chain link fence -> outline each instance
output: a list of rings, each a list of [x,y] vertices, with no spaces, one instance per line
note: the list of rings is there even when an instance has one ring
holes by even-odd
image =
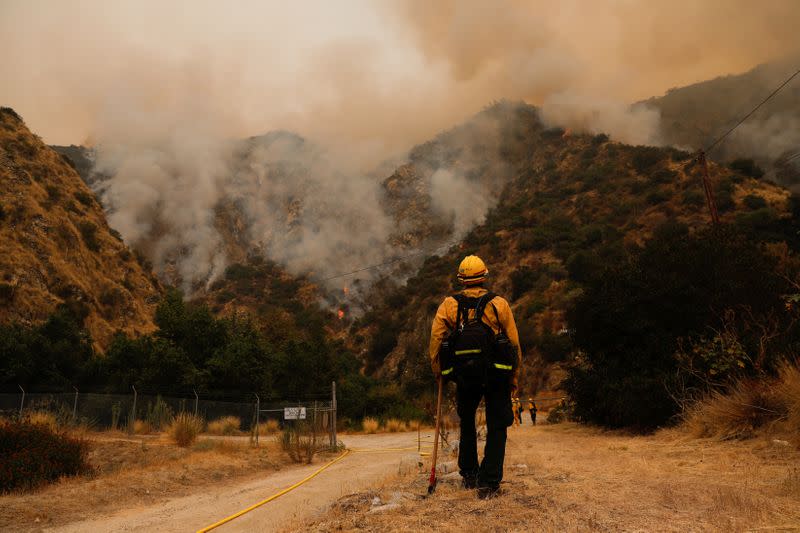
[[[191,413],[208,422],[230,417],[239,420],[238,432],[249,433],[256,445],[268,427],[271,431],[288,429],[313,439],[317,450],[337,448],[336,425],[337,402],[334,382],[328,399],[289,401],[271,400],[263,403],[257,394],[251,394],[252,401],[228,401],[203,397],[195,392],[190,396],[163,395],[152,391],[142,392],[132,387],[131,394],[117,394],[82,392],[76,389],[71,393],[52,393],[30,392],[19,386],[19,392],[0,393],[0,418],[21,419],[41,413],[48,413],[61,425],[83,426],[98,431],[117,430],[135,433],[138,424],[152,431],[165,430],[176,414]]]

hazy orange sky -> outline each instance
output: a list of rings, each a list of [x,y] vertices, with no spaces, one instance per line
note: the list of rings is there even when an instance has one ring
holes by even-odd
[[[217,135],[248,136],[279,128],[368,151],[388,153],[402,149],[456,123],[497,98],[520,98],[537,104],[564,92],[577,95],[572,101],[595,99],[628,102],[663,93],[669,88],[725,74],[744,71],[758,63],[796,51],[800,45],[800,2],[793,0],[669,0],[463,1],[399,1],[340,0],[335,2],[81,1],[1,0],[0,5],[0,62],[3,66],[0,104],[15,108],[47,143],[65,144],[132,135],[148,136],[153,129],[185,124],[214,129]]]

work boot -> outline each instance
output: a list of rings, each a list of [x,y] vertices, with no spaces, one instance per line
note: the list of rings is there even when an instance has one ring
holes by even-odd
[[[466,489],[472,489],[476,488],[477,483],[476,478],[470,477],[462,477],[462,487]]]
[[[486,500],[487,499],[491,499],[496,497],[500,495],[500,491],[499,487],[479,487],[477,491],[477,495],[478,499]]]

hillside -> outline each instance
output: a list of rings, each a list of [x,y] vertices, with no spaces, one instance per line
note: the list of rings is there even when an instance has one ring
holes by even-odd
[[[28,129],[20,117],[10,108],[1,108],[0,115],[0,245],[4,253],[0,254],[0,322],[34,323],[45,320],[61,302],[75,304],[87,313],[86,324],[98,350],[104,350],[117,329],[136,335],[153,330],[152,315],[161,293],[160,284],[147,267],[140,263],[118,234],[109,228],[102,208],[69,162],[47,146]]]
[[[371,339],[365,354],[369,368],[381,376],[402,381],[413,390],[424,390],[430,379],[426,355],[430,321],[443,296],[455,290],[454,273],[460,258],[472,252],[484,257],[490,267],[492,289],[509,298],[522,336],[527,372],[523,387],[531,392],[555,387],[561,379],[560,364],[568,357],[571,346],[563,313],[581,290],[581,281],[599,265],[624,259],[625,251],[641,245],[663,224],[684,224],[694,229],[709,224],[698,168],[691,166],[688,153],[673,149],[624,145],[610,141],[606,136],[570,135],[559,129],[545,129],[538,120],[535,107],[515,103],[496,152],[489,152],[485,160],[498,160],[512,179],[497,188],[501,191],[497,205],[490,210],[485,221],[469,231],[463,241],[439,257],[429,257],[421,268],[405,285],[385,289],[371,299],[376,303],[352,331]],[[712,163],[711,173],[723,222],[735,222],[742,226],[763,229],[791,215],[792,204],[789,191]],[[445,136],[425,147],[432,152],[440,147]],[[413,177],[416,173],[407,169],[404,175]]]
[[[757,105],[782,83],[797,69],[799,57],[795,57],[758,66],[743,74],[725,76],[683,87],[671,89],[665,95],[648,99],[641,104],[660,110],[661,115],[661,133],[665,143],[694,150],[706,146],[733,126],[742,115]],[[755,158],[765,170],[775,173],[772,177],[787,185],[800,184],[800,163],[786,164],[784,159],[800,150],[800,83],[796,77],[759,110],[712,154],[721,161],[742,158]]]

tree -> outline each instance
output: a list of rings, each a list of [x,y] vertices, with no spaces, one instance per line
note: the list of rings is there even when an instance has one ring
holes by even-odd
[[[760,342],[751,325],[761,317],[767,317],[782,309],[785,284],[774,273],[775,261],[764,253],[759,243],[730,228],[710,229],[690,235],[685,227],[671,225],[660,228],[645,247],[635,252],[624,262],[608,265],[599,276],[590,277],[584,291],[568,314],[568,319],[575,332],[574,340],[583,355],[570,371],[565,386],[575,402],[577,416],[586,421],[614,427],[629,426],[647,429],[666,423],[679,409],[674,393],[688,376],[683,376],[675,355],[680,341],[693,342],[724,326],[740,333],[740,341],[745,351],[755,353]]]

